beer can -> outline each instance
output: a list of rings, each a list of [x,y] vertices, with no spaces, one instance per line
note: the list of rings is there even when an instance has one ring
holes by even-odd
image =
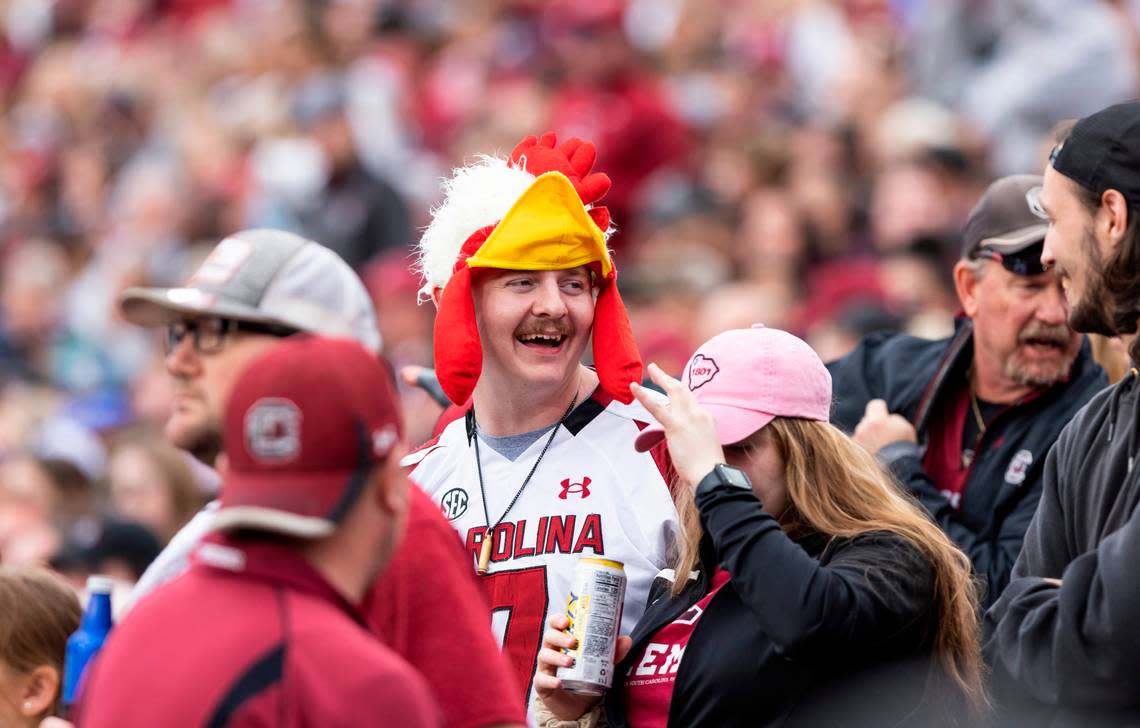
[[[565,690],[579,694],[601,695],[612,685],[614,666],[613,659],[620,626],[627,579],[621,562],[598,558],[582,557],[577,563],[566,609],[570,624],[566,632],[578,638],[574,650],[564,649],[564,653],[574,656],[575,662],[571,667],[558,667],[557,674]]]

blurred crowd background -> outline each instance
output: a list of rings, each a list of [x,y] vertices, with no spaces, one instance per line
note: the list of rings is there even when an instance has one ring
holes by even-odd
[[[643,356],[676,374],[696,344],[727,328],[763,322],[802,334],[826,360],[844,353],[867,331],[894,327],[931,337],[948,334],[957,305],[948,272],[959,251],[958,231],[979,192],[997,175],[1042,170],[1055,123],[1139,94],[1140,0],[6,0],[0,4],[0,469],[0,561],[51,564],[79,579],[94,570],[131,582],[160,547],[217,487],[215,475],[164,443],[160,431],[170,405],[159,335],[124,324],[116,312],[116,295],[127,285],[175,285],[185,278],[207,250],[229,232],[258,225],[291,229],[333,248],[359,271],[375,298],[387,356],[396,364],[431,364],[432,306],[418,304],[410,251],[449,170],[481,153],[506,154],[523,135],[552,130],[593,140],[615,185],[607,200],[619,229],[612,242]],[[426,434],[437,411],[419,391],[405,390],[413,439]]]

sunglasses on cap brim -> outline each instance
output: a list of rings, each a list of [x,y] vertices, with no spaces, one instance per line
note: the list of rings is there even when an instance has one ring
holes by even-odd
[[[999,263],[1008,271],[1017,275],[1026,276],[1036,276],[1048,270],[1041,263],[1042,246],[1038,244],[1016,253],[1004,253],[988,248],[981,248],[977,250],[974,257],[993,260]]]

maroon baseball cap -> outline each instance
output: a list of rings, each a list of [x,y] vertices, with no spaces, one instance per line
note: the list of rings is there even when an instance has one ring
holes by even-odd
[[[1066,139],[1056,146],[1050,156],[1050,162],[1055,170],[1098,196],[1108,189],[1117,189],[1132,208],[1140,207],[1140,100],[1133,100],[1105,108],[1077,121]]]
[[[402,440],[402,424],[393,377],[383,361],[354,340],[311,337],[285,340],[249,365],[236,382],[225,412],[224,444],[229,466],[223,484],[214,526],[218,529],[250,528],[308,538],[326,537],[352,508],[376,464],[385,460]]]

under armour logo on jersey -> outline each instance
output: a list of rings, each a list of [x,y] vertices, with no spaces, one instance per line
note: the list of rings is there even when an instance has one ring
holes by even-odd
[[[583,499],[590,496],[589,486],[592,480],[588,477],[583,477],[580,482],[574,482],[569,479],[565,479],[561,481],[562,490],[558,497],[563,500],[566,500],[570,494],[578,494]]]
[[[441,513],[448,520],[453,520],[463,515],[467,509],[469,497],[464,489],[456,487],[450,490],[442,497],[440,504]]]

